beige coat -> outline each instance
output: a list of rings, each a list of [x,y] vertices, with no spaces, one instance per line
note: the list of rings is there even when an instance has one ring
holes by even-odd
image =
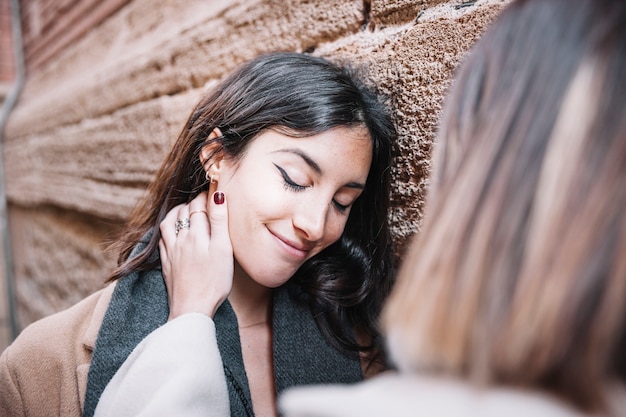
[[[81,416],[86,388],[89,365],[97,336],[115,285],[111,284],[68,309],[38,321],[27,327],[9,347],[0,355],[0,417],[26,416],[39,417],[61,416],[66,417]]]

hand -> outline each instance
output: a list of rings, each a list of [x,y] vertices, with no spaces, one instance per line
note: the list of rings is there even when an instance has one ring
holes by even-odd
[[[189,312],[199,312],[213,317],[219,306],[228,296],[232,287],[234,263],[232,247],[228,231],[228,217],[226,200],[221,204],[216,204],[213,197],[209,198],[205,191],[188,204],[176,206],[169,212],[160,224],[161,238],[159,242],[159,249],[164,279],[167,287],[170,313],[169,320]],[[180,228],[177,233],[177,219],[189,219],[189,227]]]

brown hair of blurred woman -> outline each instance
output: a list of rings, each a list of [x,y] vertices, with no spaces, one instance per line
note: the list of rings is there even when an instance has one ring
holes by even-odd
[[[626,384],[626,141],[626,3],[622,0],[523,0],[512,3],[482,37],[461,68],[448,96],[434,153],[434,168],[424,224],[406,257],[382,318],[392,357],[400,370],[462,377],[484,385],[504,385],[545,390],[588,412],[607,411],[607,393],[614,383]]]

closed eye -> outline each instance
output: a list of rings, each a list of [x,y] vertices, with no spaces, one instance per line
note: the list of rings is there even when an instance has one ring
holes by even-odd
[[[347,205],[343,205],[339,203],[335,200],[333,200],[333,204],[337,210],[343,213],[344,212],[348,209],[349,206]]]
[[[299,184],[293,181],[289,176],[285,170],[281,167],[275,164],[274,163],[275,166],[278,170],[283,178],[284,182],[284,186],[288,189],[296,192],[303,191],[306,187]]]

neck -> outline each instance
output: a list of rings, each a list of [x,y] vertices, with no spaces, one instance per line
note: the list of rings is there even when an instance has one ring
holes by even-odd
[[[271,315],[271,311],[272,289],[262,286],[249,277],[236,261],[232,289],[228,299],[236,315],[240,328],[250,327],[256,325],[268,322]]]

